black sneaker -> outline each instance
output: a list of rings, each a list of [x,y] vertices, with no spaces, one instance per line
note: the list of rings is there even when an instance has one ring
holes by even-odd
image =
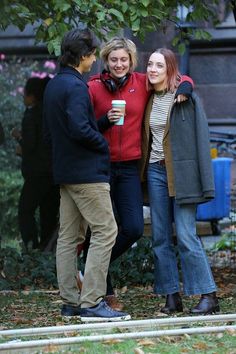
[[[81,308],[81,321],[84,322],[95,322],[112,321],[110,322],[129,320],[131,319],[131,316],[127,313],[119,311],[114,310],[108,306],[106,302],[103,299],[99,304],[93,307],[85,308]]]
[[[64,316],[72,317],[73,316],[80,316],[81,309],[80,306],[74,306],[66,304],[63,304],[61,310],[61,315]]]

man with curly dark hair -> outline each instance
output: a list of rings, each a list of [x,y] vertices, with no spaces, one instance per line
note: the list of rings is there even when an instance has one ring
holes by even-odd
[[[63,302],[61,314],[65,316],[81,316],[81,321],[117,321],[131,318],[128,314],[111,309],[103,299],[106,293],[106,279],[113,244],[114,245],[117,233],[117,227],[113,213],[110,195],[109,175],[110,161],[108,145],[104,137],[99,131],[89,94],[87,85],[83,78],[82,74],[90,71],[93,63],[96,59],[95,55],[97,44],[95,38],[89,30],[74,29],[67,33],[62,41],[59,73],[51,80],[46,89],[44,102],[46,139],[52,143],[53,159],[53,171],[55,182],[59,184],[61,197],[60,210],[60,226],[56,257],[57,261],[57,275],[60,292]],[[83,286],[79,301],[76,281],[77,269],[77,245],[83,243],[85,236],[85,229],[84,225],[89,226],[91,231],[91,241],[86,262]]]

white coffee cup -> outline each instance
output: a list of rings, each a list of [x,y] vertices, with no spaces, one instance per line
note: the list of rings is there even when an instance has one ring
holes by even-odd
[[[123,116],[116,122],[113,124],[118,125],[123,125],[124,123],[124,117],[125,113],[126,101],[124,100],[112,100],[112,108],[118,108],[123,112]]]

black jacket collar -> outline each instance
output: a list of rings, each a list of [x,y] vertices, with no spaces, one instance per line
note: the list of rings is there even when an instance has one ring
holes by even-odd
[[[83,77],[81,73],[77,71],[74,67],[70,66],[65,66],[67,67],[60,67],[59,74],[66,73],[74,75],[78,77],[78,78],[86,83],[86,82]]]

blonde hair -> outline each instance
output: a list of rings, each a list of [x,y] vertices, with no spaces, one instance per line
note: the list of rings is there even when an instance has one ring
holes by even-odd
[[[104,66],[107,71],[109,71],[108,62],[108,57],[111,52],[115,50],[122,49],[123,49],[129,54],[130,60],[130,67],[129,72],[133,71],[137,65],[137,52],[136,45],[130,40],[123,37],[114,37],[106,43],[105,43],[100,52],[100,56],[104,63]]]

